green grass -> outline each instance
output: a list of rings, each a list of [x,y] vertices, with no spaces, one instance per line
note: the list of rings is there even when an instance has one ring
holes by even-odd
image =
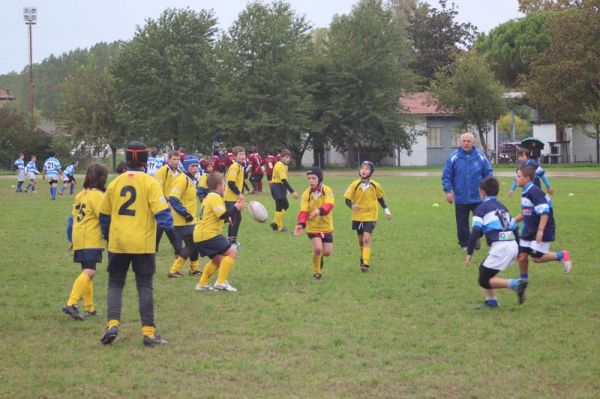
[[[297,397],[308,398],[339,397],[499,397],[597,397],[600,387],[600,281],[597,273],[600,214],[597,210],[600,182],[595,179],[553,178],[558,229],[554,249],[570,248],[575,263],[572,273],[566,276],[558,263],[531,266],[527,303],[517,306],[514,292],[499,291],[502,308],[497,311],[475,309],[483,299],[477,281],[477,267],[486,252],[476,253],[472,269],[463,268],[464,253],[456,245],[453,208],[444,202],[439,177],[380,177],[394,220],[380,222],[375,231],[371,273],[359,273],[357,244],[341,195],[352,177],[325,177],[336,194],[334,255],[326,261],[323,281],[313,281],[310,260],[310,245],[307,238],[271,232],[269,226],[255,223],[245,213],[239,237],[244,245],[229,281],[241,291],[234,294],[194,292],[196,278],[166,279],[171,257],[163,240],[155,283],[155,308],[158,331],[171,342],[162,348],[143,349],[134,280],[130,274],[125,291],[122,325],[118,339],[108,348],[98,343],[103,331],[107,277],[103,262],[95,279],[95,300],[101,316],[84,322],[71,321],[60,310],[80,269],[65,250],[64,226],[73,197],[50,201],[44,183],[38,196],[13,193],[12,180],[0,179],[0,364],[0,398],[35,397],[243,397],[262,398]],[[502,199],[513,213],[519,209],[519,197],[506,198],[510,178],[502,178]],[[291,201],[291,209],[285,218],[288,227],[293,226],[299,202]],[[256,198],[273,211],[272,199],[265,195]],[[294,177],[291,184],[298,189],[305,186],[303,177]],[[515,264],[503,275],[518,276]]]

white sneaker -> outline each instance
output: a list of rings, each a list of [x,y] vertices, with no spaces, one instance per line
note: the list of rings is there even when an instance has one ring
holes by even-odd
[[[204,285],[197,284],[195,287],[195,291],[204,292],[209,291],[213,291],[213,287],[210,284]]]
[[[213,288],[216,290],[221,291],[233,292],[237,292],[237,289],[229,284],[226,280],[223,284],[221,284],[215,283]]]

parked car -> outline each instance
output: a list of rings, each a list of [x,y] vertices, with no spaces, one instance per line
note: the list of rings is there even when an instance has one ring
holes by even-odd
[[[507,142],[499,145],[498,148],[498,162],[503,163],[512,163],[517,162],[518,152],[520,148],[520,142]]]

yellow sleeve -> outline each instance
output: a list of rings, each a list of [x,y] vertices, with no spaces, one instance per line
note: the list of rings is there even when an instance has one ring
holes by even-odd
[[[149,207],[152,213],[156,214],[166,209],[168,209],[168,205],[161,188],[158,182],[155,181],[152,177],[148,176],[147,183],[148,196],[147,198]]]
[[[213,195],[208,204],[208,205],[217,218],[220,218],[226,211],[225,205],[224,202],[221,197],[216,194],[214,195]]]
[[[164,186],[166,181],[166,169],[167,169],[166,165],[163,165],[157,172],[156,177],[156,181],[158,182],[161,189],[162,190],[164,190]]]
[[[208,174],[203,174],[200,178],[198,184],[199,187],[206,189],[208,188],[207,186],[207,182]]]
[[[240,165],[236,162],[233,162],[229,168],[227,172],[226,183],[226,187],[228,187],[228,182],[230,181],[234,181],[232,182],[237,183],[237,176],[239,172]]]
[[[103,199],[100,205],[99,212],[107,215],[111,215],[112,213],[112,201],[111,203],[112,193],[113,189],[115,180],[109,184]]]
[[[310,187],[303,192],[301,203],[300,212],[308,212],[309,210],[310,191]]]
[[[353,181],[348,187],[344,194],[344,198],[352,201],[354,196],[355,190],[356,192],[356,187],[357,181]]]
[[[283,180],[287,180],[288,178],[288,174],[287,176],[288,171],[288,167],[282,162],[281,163],[280,179]]]
[[[376,184],[374,184],[376,191],[376,196],[378,200],[384,196],[384,191],[381,186],[378,182],[373,182]]]

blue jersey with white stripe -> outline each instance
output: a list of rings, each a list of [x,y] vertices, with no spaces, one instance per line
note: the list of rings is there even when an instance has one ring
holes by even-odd
[[[147,172],[150,173],[156,173],[156,172],[159,168],[163,166],[164,162],[164,158],[162,156],[158,156],[156,157],[150,156],[147,161]]]
[[[19,158],[20,159],[15,160],[14,165],[16,170],[23,171],[25,171],[25,165],[23,160]]]
[[[550,182],[545,174],[545,170],[541,166],[537,160],[531,158],[526,160],[520,164],[516,171],[518,171],[520,167],[524,166],[533,168],[535,171],[535,177],[533,183],[537,186],[541,188],[541,181],[543,181],[546,188],[550,188]],[[516,178],[513,182],[511,189],[514,192],[517,186]]]
[[[52,179],[56,179],[60,173],[61,167],[61,166],[58,160],[54,157],[49,157],[45,162],[43,168],[45,173],[48,177]]]
[[[64,176],[67,177],[72,177],[74,174],[76,169],[74,165],[72,163],[71,165],[67,166],[64,171]]]
[[[549,242],[555,240],[555,221],[553,215],[552,200],[537,186],[532,182],[528,182],[523,189],[521,200],[521,204],[523,219],[523,225],[521,234],[521,238],[527,241],[531,241],[535,240],[541,216],[545,214],[548,215],[548,220],[543,233],[542,242]]]
[[[474,229],[479,228],[486,237],[489,246],[494,242],[499,241],[514,241],[516,237],[511,227],[511,222],[512,218],[506,207],[497,200],[496,196],[488,196],[474,211],[472,224]]]
[[[32,160],[33,161],[28,162],[26,166],[26,172],[30,172],[32,173],[39,174],[39,170],[38,170],[36,162]]]

